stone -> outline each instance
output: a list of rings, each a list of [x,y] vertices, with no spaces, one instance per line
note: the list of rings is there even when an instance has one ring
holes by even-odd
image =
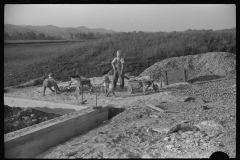
[[[195,132],[189,131],[187,131],[183,133],[190,135],[194,133]]]
[[[145,154],[141,157],[144,158],[152,158],[150,155],[146,154]]]
[[[192,140],[186,140],[186,143],[192,143]]]
[[[71,159],[75,159],[75,157],[71,156],[67,158]]]
[[[166,137],[162,140],[165,141],[169,141],[171,139],[168,137]]]
[[[166,145],[165,147],[168,149],[172,149],[173,147],[173,145]]]
[[[203,147],[207,147],[209,145],[205,142],[203,142],[202,145]]]
[[[151,118],[158,118],[158,116],[156,115],[150,115]]]

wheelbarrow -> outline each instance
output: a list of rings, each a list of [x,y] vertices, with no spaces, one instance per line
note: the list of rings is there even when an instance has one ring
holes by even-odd
[[[69,82],[68,86],[69,90],[72,83],[73,83],[77,85],[76,90],[78,90],[80,94],[81,94],[83,90],[83,86],[85,85],[89,86],[89,91],[93,92],[93,87],[91,83],[90,79],[87,78],[79,75],[75,76],[70,76],[71,81]]]
[[[68,87],[70,89],[71,84],[74,83],[78,86],[76,86],[77,98],[79,97],[79,94],[82,94],[82,100],[81,104],[87,103],[85,102],[88,100],[83,100],[83,87],[84,85],[88,85],[89,87],[89,91],[92,92],[93,92],[93,87],[91,83],[90,79],[87,78],[79,75],[75,75],[77,76],[70,76],[71,81],[69,82]]]
[[[149,88],[150,87],[151,89],[152,87],[155,92],[159,92],[159,88],[155,83],[154,85],[154,80],[151,79],[147,80],[137,80],[135,79],[131,80],[131,78],[128,82],[128,86],[127,89],[128,93],[132,94],[133,92],[133,86],[136,86],[140,92],[141,92],[145,95]]]

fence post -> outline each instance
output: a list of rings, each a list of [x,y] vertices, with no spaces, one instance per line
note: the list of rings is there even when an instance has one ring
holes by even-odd
[[[165,76],[165,84],[168,85],[168,84],[167,71],[164,71],[164,76],[165,74],[164,78]]]

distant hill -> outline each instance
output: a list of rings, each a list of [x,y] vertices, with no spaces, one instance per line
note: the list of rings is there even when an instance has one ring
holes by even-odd
[[[86,33],[89,32],[98,33],[96,32],[103,33],[114,33],[117,31],[111,30],[107,30],[103,28],[90,29],[84,26],[81,26],[76,28],[81,31]]]
[[[103,28],[99,28],[91,29],[84,26],[76,27],[77,28],[71,27],[58,27],[53,25],[41,26],[23,25],[22,25],[4,24],[4,32],[6,32],[10,35],[17,31],[20,32],[28,32],[32,31],[36,33],[42,33],[46,35],[57,36],[69,36],[70,33],[74,33],[73,34],[84,32],[85,33],[93,32],[91,33],[96,33],[98,32],[103,34],[106,33],[116,33],[116,31],[112,30],[108,30]]]

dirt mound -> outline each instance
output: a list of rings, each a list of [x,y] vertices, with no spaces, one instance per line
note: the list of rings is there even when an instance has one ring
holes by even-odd
[[[164,71],[169,70],[183,68],[185,68],[186,72],[186,76],[187,80],[189,80],[200,76],[213,75],[224,76],[232,74],[236,72],[236,55],[231,53],[223,52],[208,52],[210,53],[206,53],[197,55],[192,55],[186,56],[176,57],[165,59],[162,61],[156,63],[150,67],[140,74],[140,76],[149,75],[155,79],[158,80],[162,80]]]

